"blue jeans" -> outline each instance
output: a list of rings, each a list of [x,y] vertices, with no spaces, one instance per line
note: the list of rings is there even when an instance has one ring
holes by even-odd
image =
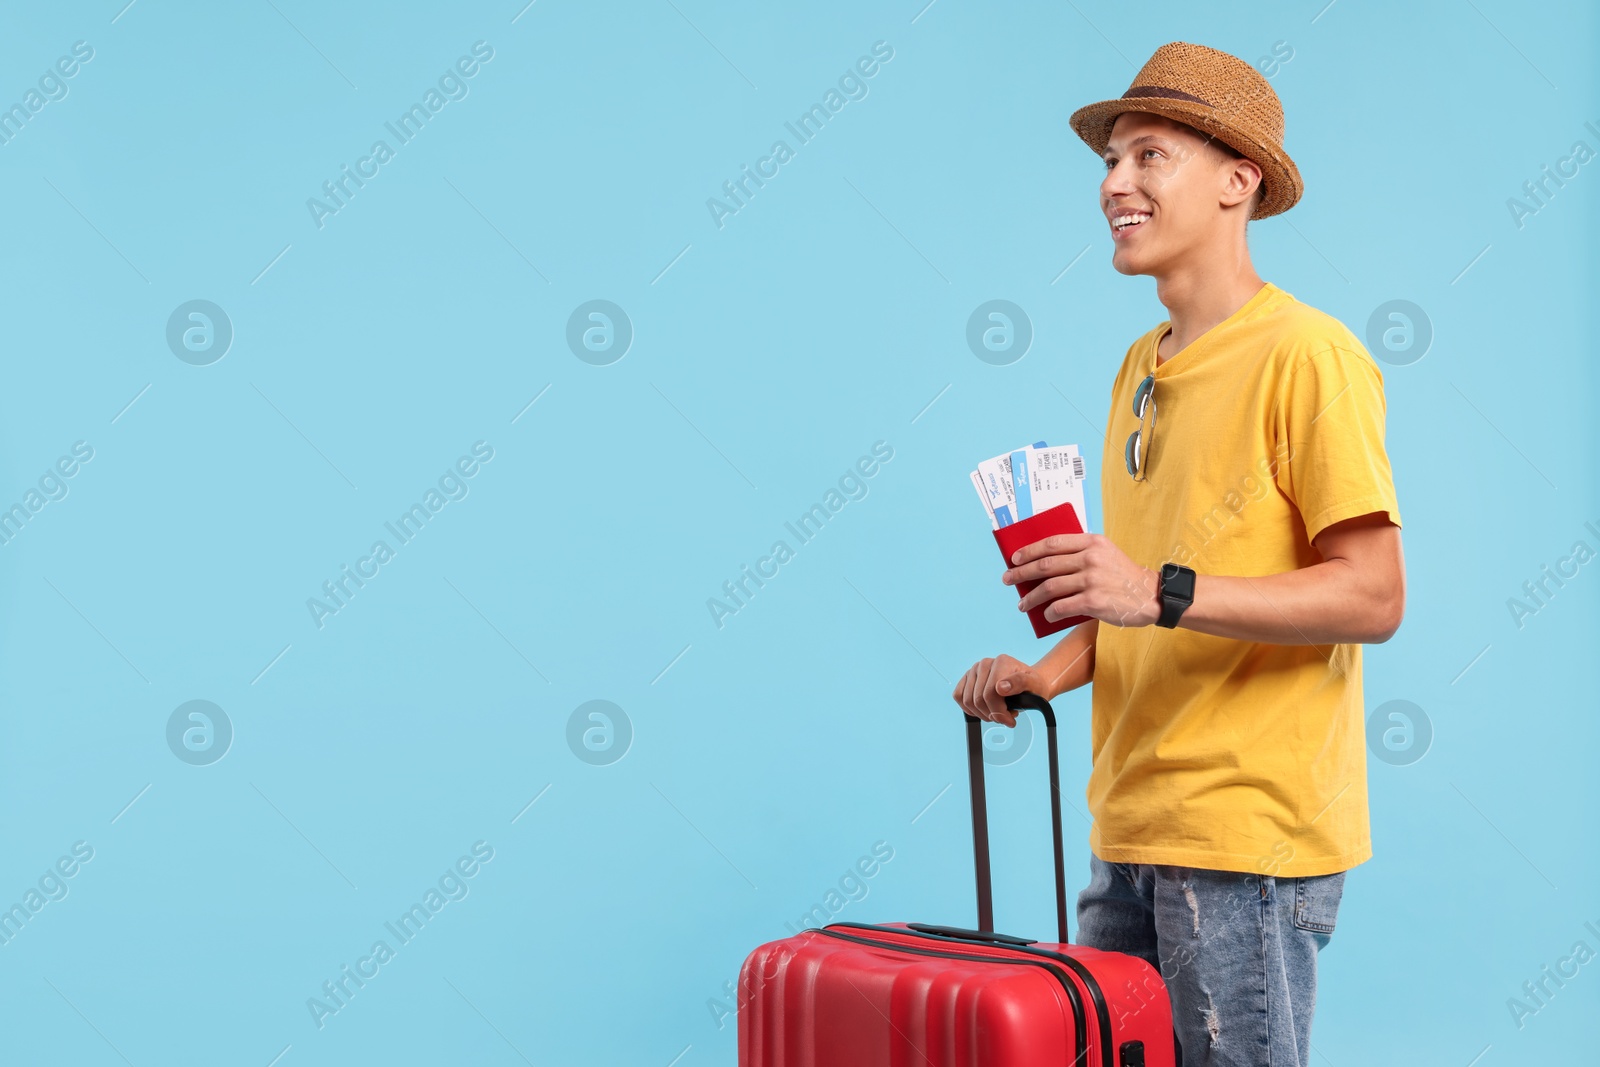
[[[1091,854],[1091,880],[1078,898],[1078,941],[1085,946],[1139,956],[1161,972],[1171,998],[1179,1067],[1307,1067],[1310,1063],[1310,1030],[1315,1000],[1317,952],[1330,943],[1346,872],[1298,878],[1160,865],[1111,863]]]

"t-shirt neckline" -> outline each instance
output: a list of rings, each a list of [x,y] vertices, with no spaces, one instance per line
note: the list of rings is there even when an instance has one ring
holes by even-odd
[[[1272,282],[1264,282],[1261,288],[1232,314],[1206,331],[1184,348],[1164,362],[1157,362],[1160,342],[1171,332],[1171,320],[1167,320],[1158,326],[1156,335],[1150,349],[1148,364],[1155,375],[1162,376],[1175,364],[1183,361],[1185,366],[1192,361],[1185,358],[1197,349],[1204,347],[1227,328],[1252,311],[1271,296],[1281,291]]]

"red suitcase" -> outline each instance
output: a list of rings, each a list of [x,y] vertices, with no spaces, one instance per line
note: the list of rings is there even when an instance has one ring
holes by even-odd
[[[979,931],[915,923],[832,923],[756,947],[744,961],[739,978],[738,1061],[742,1067],[1103,1067],[1175,1067],[1171,1004],[1159,972],[1137,957],[1068,945],[1056,723],[1050,703],[1030,693],[1006,700],[1012,710],[1039,710],[1047,728],[1059,943],[1042,943],[992,932],[993,921],[982,748],[982,719],[965,716],[973,819]]]

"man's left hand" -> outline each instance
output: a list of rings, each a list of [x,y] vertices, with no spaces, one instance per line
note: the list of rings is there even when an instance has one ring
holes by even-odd
[[[1160,616],[1158,572],[1136,564],[1104,534],[1084,533],[1050,536],[1016,551],[1012,558],[1013,566],[1004,572],[1002,580],[1009,585],[1040,579],[1040,584],[1020,600],[1020,610],[1027,611],[1041,604],[1048,604],[1043,615],[1049,622],[1082,614],[1121,627],[1153,625]]]

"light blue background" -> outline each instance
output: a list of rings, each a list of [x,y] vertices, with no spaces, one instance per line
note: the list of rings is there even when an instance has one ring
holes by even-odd
[[[1519,1030],[1505,1003],[1599,924],[1594,666],[1600,564],[1590,564],[1519,630],[1506,602],[1600,523],[1595,487],[1596,162],[1518,228],[1505,203],[1600,124],[1592,7],[1506,3],[1205,5],[828,3],[755,8],[709,0],[353,5],[110,3],[9,6],[0,46],[0,102],[14,101],[80,39],[95,56],[0,152],[6,387],[0,494],[8,507],[79,439],[95,456],[0,552],[4,695],[0,903],[16,901],[78,840],[95,855],[0,951],[0,1043],[5,1061],[89,1064],[733,1064],[736,1026],[711,1010],[750,949],[787,931],[878,840],[895,852],[839,920],[974,922],[958,676],[978,656],[1042,654],[1017,613],[965,472],[980,458],[1037,438],[1080,444],[1097,472],[1110,379],[1128,343],[1165,316],[1150,281],[1116,275],[1095,197],[1100,164],[1065,126],[1073,107],[1121,93],[1149,52],[1167,40],[1197,40],[1254,61],[1285,41],[1294,57],[1273,75],[1308,191],[1292,213],[1250,227],[1260,274],[1357,331],[1386,300],[1415,301],[1435,330],[1423,360],[1383,367],[1408,566],[1409,614],[1395,639],[1366,651],[1366,701],[1413,700],[1433,723],[1432,750],[1409,766],[1369,761],[1375,858],[1352,873],[1323,976],[1314,1040],[1320,1064],[1566,1062],[1593,1049],[1600,963],[1590,963]],[[990,776],[998,927],[1047,938],[1052,918],[1042,744]],[[319,1031],[305,1004],[477,840],[495,851],[468,887]],[[495,457],[338,615],[315,627],[305,604],[480,439]],[[895,50],[868,87],[720,230],[705,206],[878,40]],[[879,439],[895,454],[828,526],[719,630],[705,606]],[[320,230],[305,204],[480,39],[495,57]],[[1015,300],[1036,330],[1025,359],[991,367],[965,346],[967,316],[987,299]],[[168,315],[193,298],[222,305],[236,333],[225,359],[192,367],[166,347]],[[591,298],[624,307],[636,336],[620,362],[593,367],[566,347],[567,316]],[[236,732],[223,760],[191,767],[166,747],[167,717],[193,698],[220,704]],[[568,717],[595,698],[619,704],[635,732],[624,759],[595,767],[568,748]],[[1060,700],[1067,800],[1080,811],[1088,763],[1087,690]],[[1070,890],[1086,877],[1086,822],[1067,810]]]

